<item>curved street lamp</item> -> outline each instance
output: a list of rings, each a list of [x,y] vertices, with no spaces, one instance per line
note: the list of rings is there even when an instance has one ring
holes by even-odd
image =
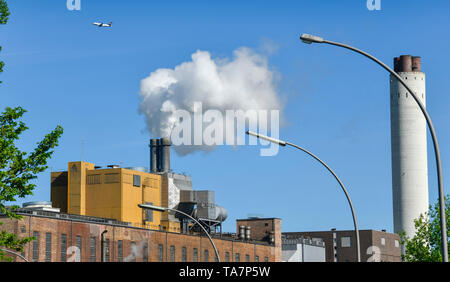
[[[25,261],[25,262],[29,262],[25,257],[18,253],[8,250],[9,249],[0,248],[0,250],[11,254],[19,257]]]
[[[162,212],[169,211],[171,211],[182,214],[195,222],[200,226],[207,236],[213,247],[217,258],[218,262],[220,262],[220,259],[219,254],[215,245],[211,237],[205,228],[194,218],[188,214],[183,212],[179,210],[163,207],[146,204],[138,204],[139,207],[144,209],[148,209]]]
[[[441,241],[442,249],[441,247],[443,261],[448,262],[447,230],[446,226],[445,203],[444,190],[442,172],[442,168],[439,145],[433,124],[429,115],[426,110],[426,108],[414,92],[398,74],[382,62],[373,56],[363,51],[351,46],[344,44],[327,40],[320,37],[308,34],[302,34],[300,38],[303,42],[308,44],[315,43],[323,43],[345,48],[363,55],[375,62],[385,69],[399,81],[408,91],[417,103],[426,119],[433,142],[436,161],[437,168],[439,201],[439,206],[441,229]]]
[[[306,153],[315,159],[323,165],[334,177],[338,182],[344,193],[348,201],[352,214],[355,231],[356,236],[357,256],[357,261],[361,263],[360,248],[360,244],[359,231],[356,216],[352,202],[348,193],[345,187],[342,182],[332,169],[320,159],[316,156],[307,150],[299,146],[292,143],[280,140],[263,135],[251,131],[247,131],[246,134],[251,135],[264,140],[277,144],[284,147],[287,145],[298,149]]]

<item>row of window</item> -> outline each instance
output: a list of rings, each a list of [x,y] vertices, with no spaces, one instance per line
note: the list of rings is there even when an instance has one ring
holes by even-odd
[[[147,177],[145,178],[143,184],[141,181],[141,176],[139,175],[133,175],[124,173],[123,176],[124,180],[123,178],[124,183],[133,184],[134,187],[141,187],[141,185],[148,186],[148,187],[152,186],[156,186],[156,183],[152,183],[153,181],[157,181]],[[86,176],[86,183],[89,185],[101,184],[102,182],[102,174],[91,174]],[[116,173],[112,173],[110,174],[105,174],[103,175],[104,181],[105,184],[118,183],[120,182],[120,174]],[[153,184],[155,185],[150,185]]]
[[[406,92],[405,93],[405,97],[408,98],[408,94],[410,93]],[[398,91],[397,96],[399,98],[400,98],[400,94]],[[422,98],[423,100],[424,98],[424,93],[421,94]],[[394,95],[391,95],[391,98],[394,99]]]
[[[164,247],[162,244],[158,244],[158,260],[163,263],[164,260]],[[171,245],[169,249],[169,261],[174,263],[175,259],[175,246]],[[199,253],[197,247],[192,249],[193,258],[193,262],[199,262]],[[187,262],[187,247],[182,247],[181,253],[182,251],[181,260],[183,262]],[[203,255],[203,262],[209,262],[210,260],[209,250],[205,249]],[[241,262],[240,253],[235,253],[234,262]],[[225,262],[230,262],[230,252],[225,252]],[[250,262],[250,255],[246,253],[245,258],[245,262]],[[213,253],[216,262],[218,261],[217,254]],[[255,256],[255,262],[259,262],[259,256]],[[268,257],[264,257],[264,262],[268,262]]]
[[[341,247],[345,248],[346,247],[351,247],[351,237],[341,237]],[[381,245],[384,246],[386,245],[386,240],[385,238],[381,238],[380,241]],[[397,240],[395,240],[394,243],[396,248],[400,247],[399,241]],[[334,238],[335,243],[336,242],[336,238]],[[336,249],[336,244],[334,244],[334,245]]]
[[[83,241],[81,236],[77,235],[75,238],[75,246],[68,247],[67,242],[67,234],[60,234],[60,262],[81,261]],[[138,250],[135,242],[130,242],[130,255],[124,258],[123,249],[123,240],[117,240],[117,259],[119,262],[128,261],[136,261],[136,255],[141,252]],[[52,233],[47,232],[45,235],[45,262],[52,262]],[[89,237],[89,257],[91,262],[95,262],[97,257],[97,237]],[[32,261],[39,261],[39,232],[34,231],[32,236],[36,238],[32,243]],[[110,240],[105,238],[104,245],[104,262],[110,262]],[[144,242],[142,246],[142,259],[144,262],[148,262],[148,243]],[[158,261],[163,262],[164,260],[164,244],[158,244]],[[169,261],[174,263],[176,251],[175,246],[171,245],[169,249]],[[199,253],[197,248],[192,248],[193,262],[199,262]],[[183,246],[181,250],[182,254],[181,258],[182,262],[187,262],[187,248]],[[206,262],[210,261],[210,257],[209,250],[204,250],[203,255],[203,261]],[[234,262],[241,262],[241,253],[235,253]],[[230,262],[230,253],[225,251],[225,262]],[[250,255],[245,253],[245,262],[250,262]],[[215,261],[219,261],[215,253],[213,254]],[[255,256],[255,262],[259,262],[259,256]],[[264,257],[264,262],[268,262],[268,257]]]

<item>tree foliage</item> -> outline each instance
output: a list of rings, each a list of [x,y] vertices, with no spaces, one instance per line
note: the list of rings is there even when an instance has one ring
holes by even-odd
[[[429,212],[421,215],[415,222],[416,233],[414,237],[408,238],[404,233],[400,234],[402,243],[405,249],[404,253],[402,256],[404,261],[413,262],[442,262],[441,243],[440,210],[438,202],[434,206],[430,206]],[[445,210],[447,225],[447,238],[450,234],[449,229],[449,216],[450,200],[449,196],[445,196]]]
[[[18,198],[22,198],[28,195],[31,195],[36,185],[30,182],[38,176],[36,175],[48,168],[47,161],[53,153],[53,149],[58,145],[58,140],[63,132],[62,127],[58,126],[51,132],[45,136],[43,140],[37,143],[37,147],[30,153],[23,152],[16,147],[15,143],[23,132],[28,128],[20,119],[26,111],[20,107],[14,108],[7,107],[4,112],[0,115],[0,213],[6,215],[10,218],[22,218],[13,212],[18,206],[5,206],[9,202],[14,202]],[[16,235],[2,231],[0,234],[0,247],[5,247],[9,249],[19,251],[23,250],[23,246],[33,238],[19,239]],[[0,250],[0,261],[5,258],[5,253]]]

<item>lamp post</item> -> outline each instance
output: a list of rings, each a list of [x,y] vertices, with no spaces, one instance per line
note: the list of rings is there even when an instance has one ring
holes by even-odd
[[[2,250],[3,251],[19,257],[25,261],[25,262],[29,262],[25,257],[18,253],[8,250],[9,249],[0,248],[0,250]]]
[[[298,149],[306,153],[315,159],[323,165],[334,177],[338,182],[344,193],[347,199],[351,210],[354,226],[356,238],[357,254],[357,261],[359,262],[361,261],[360,248],[360,244],[359,231],[356,216],[352,202],[348,193],[345,187],[342,182],[332,169],[320,159],[316,156],[307,150],[299,146],[292,143],[280,140],[263,135],[251,131],[247,131],[246,134],[251,135],[264,140],[277,144],[284,147],[287,145]]]
[[[385,64],[373,56],[363,51],[351,46],[344,44],[323,39],[322,37],[306,34],[302,34],[300,38],[303,42],[308,44],[315,43],[323,43],[345,48],[363,55],[375,62],[385,69],[401,83],[408,91],[417,103],[427,122],[433,142],[437,168],[438,184],[439,205],[441,232],[441,248],[443,261],[448,262],[447,230],[446,226],[445,203],[442,168],[439,145],[433,124],[430,117],[423,104],[414,92],[399,75]]]
[[[207,236],[215,252],[218,262],[220,262],[220,259],[219,254],[215,245],[211,237],[207,231],[195,218],[190,215],[179,210],[163,207],[146,204],[138,204],[139,207],[144,209],[148,209],[158,211],[160,212],[171,211],[182,214],[197,223],[205,233]]]

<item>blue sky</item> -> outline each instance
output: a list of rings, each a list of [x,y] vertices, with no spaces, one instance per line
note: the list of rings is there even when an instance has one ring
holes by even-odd
[[[449,119],[450,85],[447,68],[450,60],[449,1],[381,1],[381,11],[368,11],[365,0],[341,1],[121,1],[81,0],[82,11],[67,11],[66,0],[8,1],[12,14],[7,25],[0,28],[2,50],[0,57],[7,64],[0,78],[0,108],[20,105],[29,111],[23,119],[30,128],[17,145],[29,152],[43,136],[59,123],[65,131],[46,172],[39,175],[34,195],[18,201],[50,200],[50,170],[66,169],[67,162],[81,160],[81,144],[84,139],[84,160],[100,165],[149,166],[148,134],[143,116],[138,112],[140,81],[158,68],[171,68],[190,59],[191,54],[198,50],[209,51],[213,57],[231,57],[233,50],[243,46],[259,51],[268,42],[278,49],[268,57],[270,68],[281,76],[277,90],[286,102],[285,111],[286,124],[280,131],[281,138],[305,147],[326,161],[337,173],[347,187],[355,207],[360,228],[393,230],[392,205],[389,104],[389,80],[387,72],[361,56],[336,47],[302,44],[299,39],[301,33],[310,33],[363,48],[391,66],[393,57],[405,54],[422,56],[422,70],[427,74],[427,107],[436,128],[441,148],[445,184],[449,185],[450,136],[447,126]],[[276,157],[260,157],[258,147],[252,146],[234,148],[223,146],[209,153],[198,153],[182,157],[172,154],[172,169],[191,175],[195,189],[215,190],[216,203],[228,209],[229,217],[224,224],[224,231],[235,231],[235,219],[252,214],[282,218],[283,231],[353,229],[351,214],[344,195],[331,175],[310,157],[292,148],[283,148]],[[429,138],[429,193],[431,203],[437,200],[437,185],[432,146]],[[112,29],[99,29],[91,25],[95,21],[114,22]]]

